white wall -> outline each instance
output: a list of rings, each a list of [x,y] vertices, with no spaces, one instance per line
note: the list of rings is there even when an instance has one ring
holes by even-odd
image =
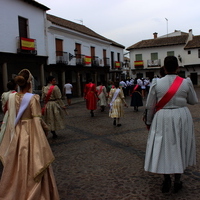
[[[46,56],[47,55],[46,51],[45,36],[44,26],[45,28],[45,22],[44,18],[46,14],[43,10],[22,1],[17,0],[1,0],[0,7],[0,28],[1,26],[0,35],[0,51],[3,52],[16,53],[17,51],[17,42],[16,37],[20,36],[19,35],[18,18],[18,16],[28,19],[28,26],[29,38],[34,39],[36,39],[37,49],[38,55],[42,55]]]
[[[97,38],[92,37],[67,29],[54,25],[51,24],[51,22],[47,22],[48,30],[48,51],[49,57],[48,64],[55,64],[56,62],[56,55],[55,38],[63,40],[63,51],[66,52],[70,53],[74,56],[75,43],[77,43],[81,44],[81,54],[85,55],[86,56],[91,56],[90,47],[95,47],[95,56],[96,56],[103,61],[100,64],[100,66],[104,66],[103,59],[103,49],[105,49],[107,55],[105,56],[109,58],[111,57],[111,53],[109,52],[113,51],[115,55],[115,59],[117,60],[117,53],[120,53],[121,58],[120,59],[122,63],[123,59],[123,49],[118,47],[112,46],[111,47],[110,42],[104,41]],[[68,64],[74,65],[75,63],[75,58],[68,62],[70,63]],[[111,58],[110,61],[111,63]]]

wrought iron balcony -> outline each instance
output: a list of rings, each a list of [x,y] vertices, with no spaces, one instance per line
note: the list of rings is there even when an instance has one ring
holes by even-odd
[[[28,54],[37,55],[37,48],[36,39],[26,38],[20,37],[16,37],[17,43],[17,53]]]
[[[80,54],[76,54],[76,65],[83,66],[85,65],[85,55]]]
[[[161,60],[159,59],[155,60],[147,60],[147,66],[150,67],[161,67]]]
[[[59,64],[68,64],[68,53],[66,52],[60,51],[56,51],[56,63]]]
[[[99,58],[97,56],[93,56],[92,59],[92,67],[98,67],[99,65]]]
[[[105,57],[103,58],[104,64],[104,66],[110,66],[110,58]]]

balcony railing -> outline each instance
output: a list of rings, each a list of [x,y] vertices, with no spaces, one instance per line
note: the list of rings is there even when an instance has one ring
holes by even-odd
[[[56,51],[56,63],[59,64],[68,64],[68,53],[66,52],[60,51]]]
[[[93,56],[92,59],[92,67],[98,67],[99,65],[99,58],[97,56]]]
[[[159,59],[155,60],[147,60],[147,66],[150,67],[160,67],[161,65],[161,60]]]
[[[104,66],[110,66],[110,58],[105,57],[103,58],[104,62]]]
[[[17,43],[17,53],[28,54],[37,55],[37,50],[36,39],[27,38],[21,37],[16,37]]]
[[[85,65],[85,55],[80,54],[76,54],[76,65],[83,66]]]

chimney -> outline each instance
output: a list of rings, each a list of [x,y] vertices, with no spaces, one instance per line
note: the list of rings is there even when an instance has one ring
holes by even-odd
[[[189,34],[188,41],[193,40],[193,38],[192,29],[189,29]]]
[[[159,34],[155,32],[154,34],[153,32],[154,38],[155,40],[157,38],[157,34]]]

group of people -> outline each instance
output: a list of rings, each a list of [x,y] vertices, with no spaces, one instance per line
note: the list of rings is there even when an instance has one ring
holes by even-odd
[[[0,138],[0,158],[3,165],[3,170],[0,182],[0,199],[15,199],[16,195],[19,200],[38,199],[58,200],[59,196],[51,164],[55,159],[46,137],[49,130],[53,135],[53,139],[57,137],[56,131],[65,128],[64,117],[66,113],[66,107],[62,100],[62,95],[56,83],[55,77],[51,76],[48,79],[48,84],[42,90],[43,107],[40,106],[40,97],[36,94],[32,94],[32,84],[33,76],[29,70],[23,69],[13,80],[8,83],[8,92],[3,93],[2,98],[2,109],[4,113],[3,123],[1,127]],[[177,76],[178,62],[176,57],[172,56],[167,56],[164,61],[165,76],[160,79],[153,79],[146,102],[146,118],[145,123],[149,133],[146,150],[144,170],[153,173],[163,174],[164,178],[161,189],[163,193],[169,192],[171,188],[171,174],[174,174],[174,183],[173,190],[176,194],[182,187],[181,175],[188,166],[196,164],[196,151],[194,129],[192,117],[186,103],[193,105],[198,102],[196,94],[191,81],[189,78],[185,79]],[[108,88],[102,83],[97,87],[91,80],[85,85],[84,92],[84,97],[86,101],[86,107],[90,111],[91,117],[94,117],[94,111],[97,107],[97,101],[103,113],[105,106],[109,104],[109,115],[113,120],[113,125],[117,126],[121,126],[120,119],[123,115],[123,106],[127,106],[123,89],[119,82],[109,84]],[[134,106],[134,110],[138,112],[138,107],[142,105],[142,88],[140,84],[140,80],[135,79],[132,85],[131,98],[131,105]]]

